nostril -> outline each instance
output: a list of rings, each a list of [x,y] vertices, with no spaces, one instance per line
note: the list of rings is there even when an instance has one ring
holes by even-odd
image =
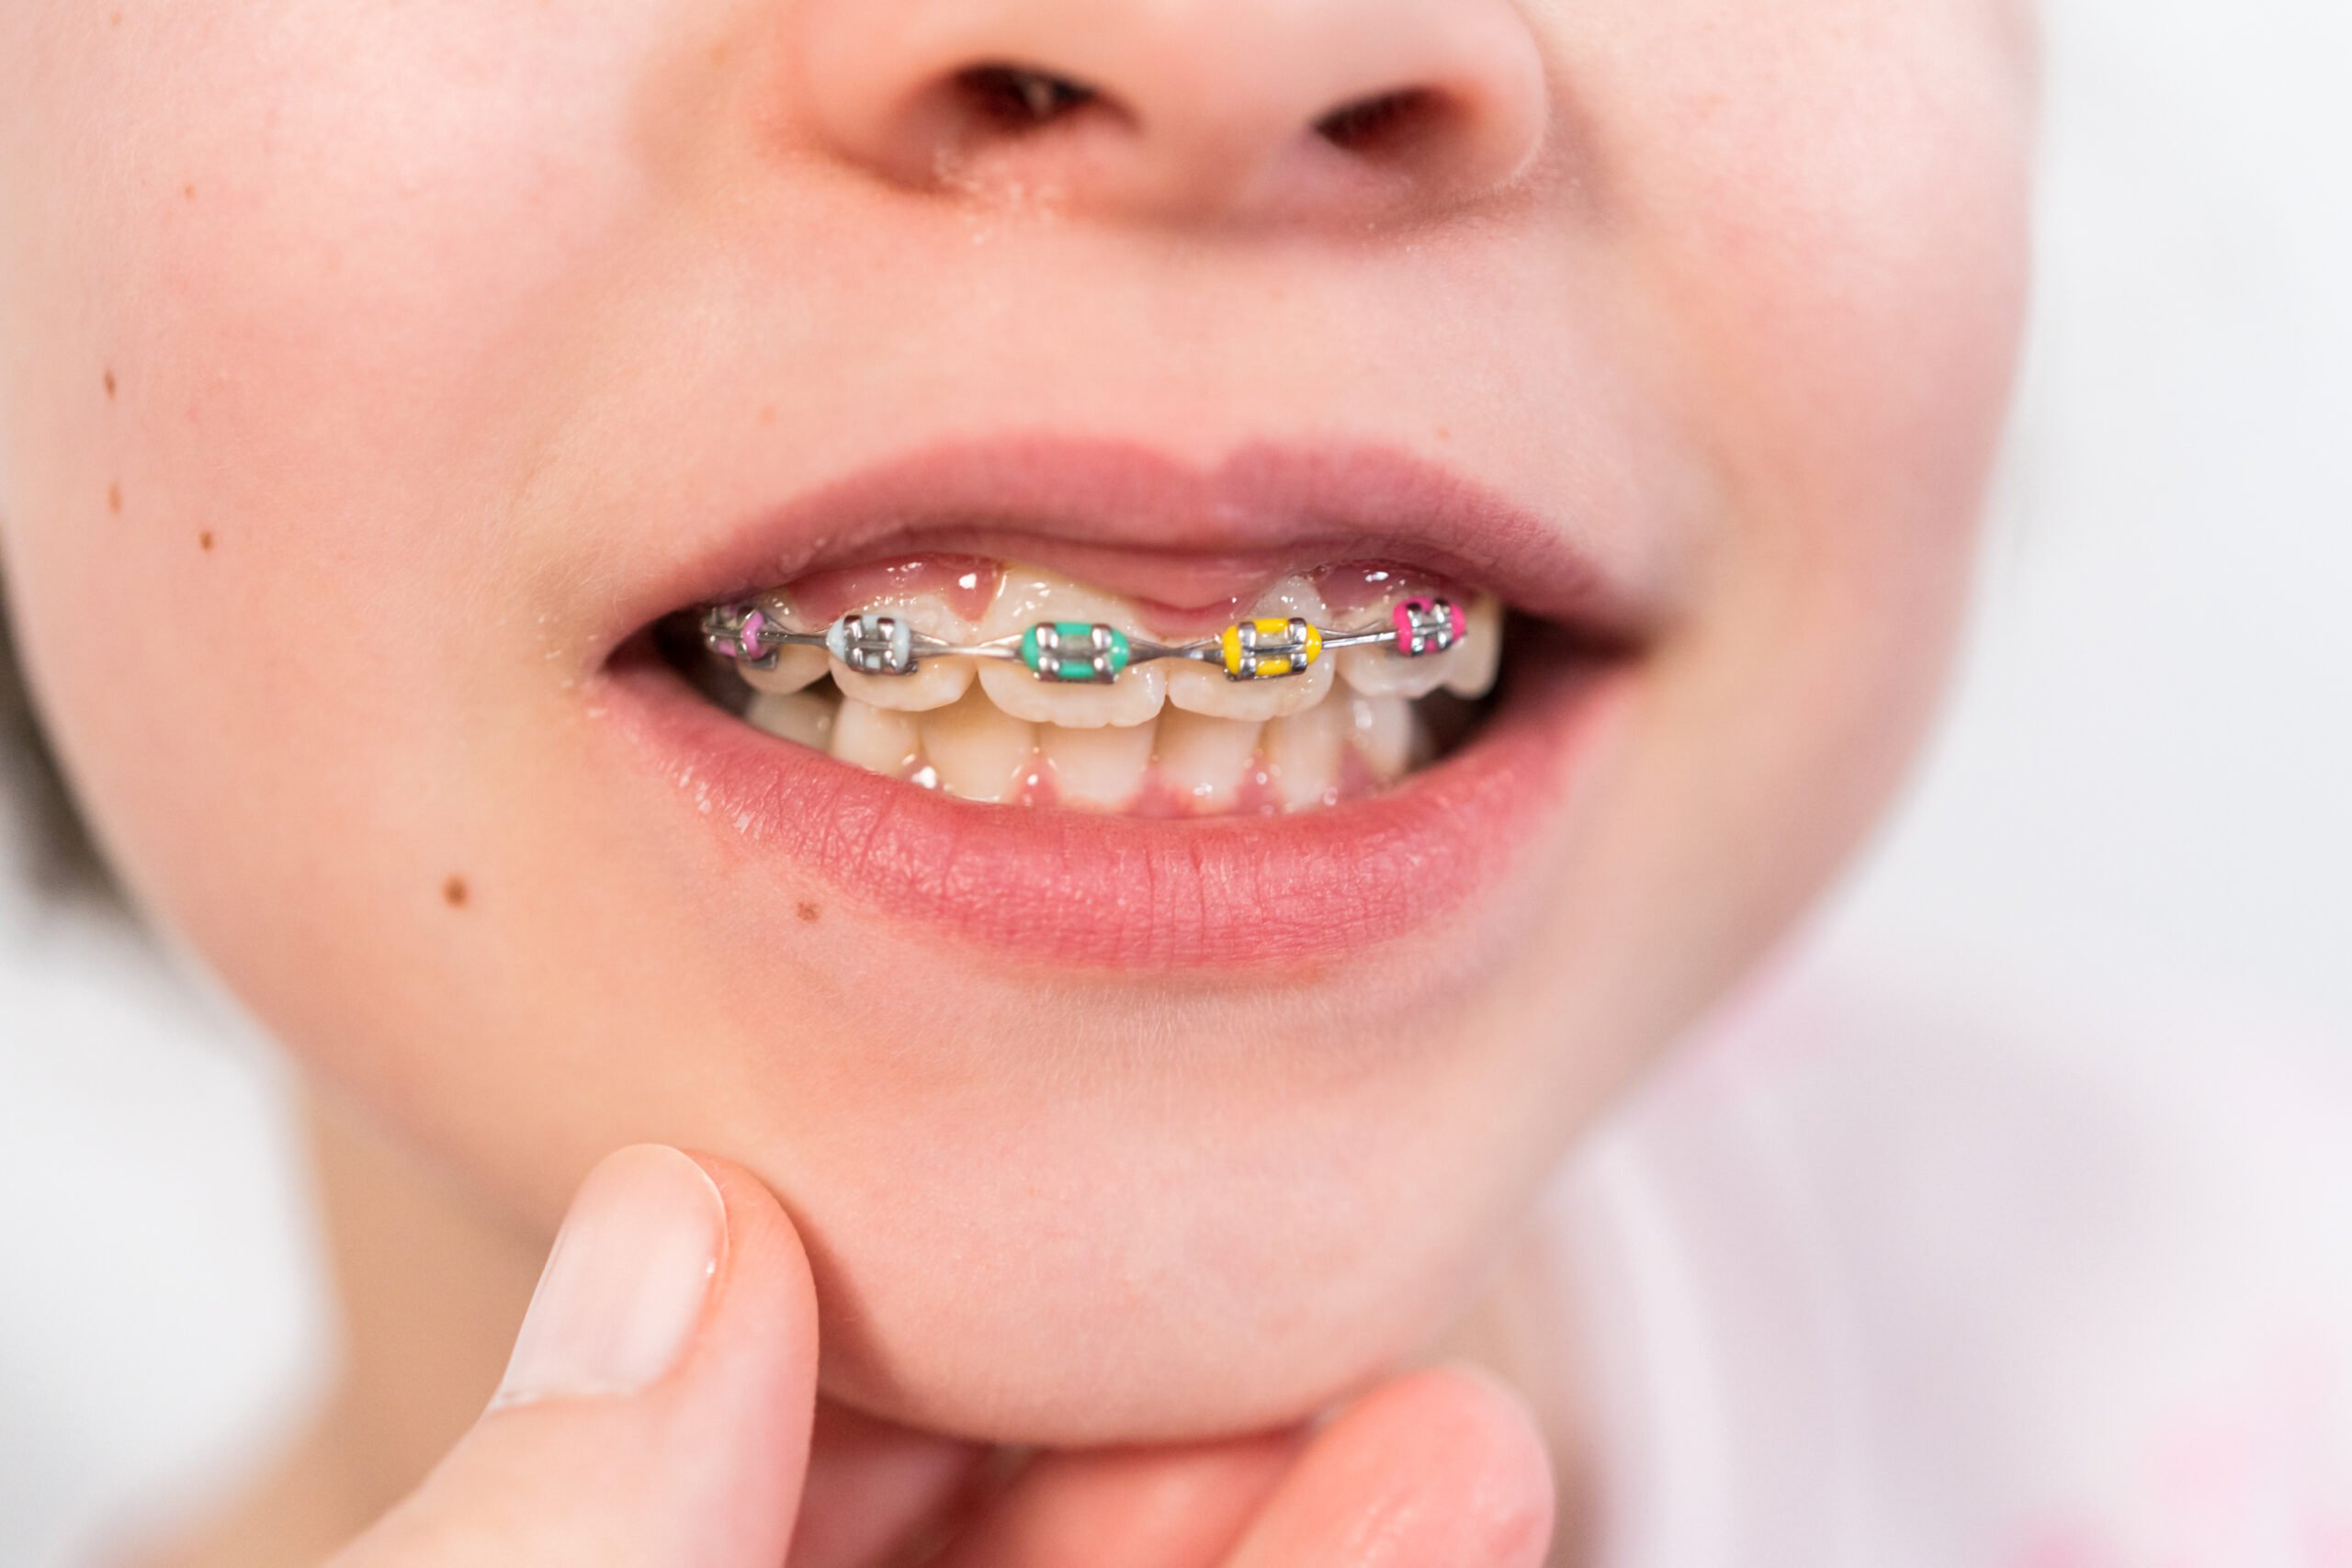
[[[1423,141],[1447,115],[1447,106],[1440,95],[1426,88],[1407,88],[1382,93],[1350,101],[1325,114],[1313,124],[1316,134],[1340,151],[1371,157],[1394,156]]]
[[[1005,130],[1016,132],[1040,129],[1098,101],[1100,91],[1080,82],[1043,70],[994,62],[965,69],[953,77],[954,87],[975,117]]]
[[[1532,164],[1551,124],[1549,80],[1520,0],[798,0],[782,9],[801,18],[786,53],[792,87],[775,104],[788,129],[845,162],[902,187],[1023,211],[1344,225],[1448,212],[1499,190]]]

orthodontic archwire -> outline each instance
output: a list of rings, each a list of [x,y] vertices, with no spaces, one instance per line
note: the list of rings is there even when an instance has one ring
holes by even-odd
[[[1394,606],[1387,624],[1341,633],[1320,628],[1299,617],[1244,619],[1216,636],[1177,645],[1134,637],[1108,623],[1044,620],[1018,634],[978,643],[956,645],[918,631],[903,617],[876,611],[844,615],[821,632],[793,631],[755,602],[736,602],[708,606],[702,615],[703,640],[712,653],[754,670],[774,669],[786,648],[820,648],[845,669],[863,675],[912,676],[926,659],[960,658],[1019,662],[1042,682],[1110,684],[1135,664],[1170,660],[1213,664],[1236,682],[1303,674],[1329,652],[1349,648],[1385,646],[1400,657],[1416,658],[1446,652],[1465,639],[1467,617],[1453,602],[1442,597],[1408,599]]]

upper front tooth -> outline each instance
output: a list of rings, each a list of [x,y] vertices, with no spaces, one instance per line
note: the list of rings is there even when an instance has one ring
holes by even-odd
[[[1222,666],[1189,660],[1168,660],[1167,701],[1175,706],[1199,714],[1232,719],[1266,721],[1300,712],[1319,703],[1330,689],[1334,674],[1331,658],[1319,658],[1302,673],[1248,680],[1231,680]],[[1321,626],[1327,611],[1320,596],[1304,576],[1283,578],[1260,597],[1245,619],[1301,617],[1311,626]]]
[[[973,660],[963,658],[922,658],[912,673],[902,675],[868,675],[851,671],[836,660],[829,660],[834,679],[845,695],[878,707],[905,712],[919,712],[944,707],[958,700],[974,681]],[[934,594],[882,599],[865,607],[866,613],[894,616],[922,634],[954,645],[975,641],[976,627]]]
[[[1072,728],[1142,726],[1157,716],[1166,697],[1169,677],[1165,663],[1134,664],[1109,684],[1074,683],[1043,680],[1017,661],[991,660],[981,663],[978,681],[991,701],[1019,719]],[[998,595],[981,619],[978,637],[987,641],[1017,637],[1042,621],[1112,624],[1131,637],[1140,637],[1135,614],[1123,601],[1037,569],[1007,566]]]

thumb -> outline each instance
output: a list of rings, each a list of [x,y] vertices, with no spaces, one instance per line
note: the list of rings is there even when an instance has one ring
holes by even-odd
[[[815,1295],[798,1238],[772,1194],[738,1167],[659,1145],[635,1145],[606,1157],[576,1193],[531,1304],[501,1389],[481,1418],[413,1495],[336,1558],[334,1568],[537,1568],[540,1564],[772,1568],[785,1558],[800,1498],[813,1409],[817,1346]]]

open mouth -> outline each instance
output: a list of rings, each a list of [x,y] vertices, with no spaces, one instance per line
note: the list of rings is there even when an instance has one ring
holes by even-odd
[[[758,730],[872,773],[971,802],[1159,818],[1199,818],[1322,810],[1384,791],[1440,759],[1477,730],[1490,704],[1503,654],[1501,602],[1396,562],[1346,562],[1287,573],[1189,608],[1103,592],[1043,568],[962,555],[924,554],[824,573],[669,620],[660,639],[666,655],[707,696]]]
[[[755,518],[716,547],[689,537],[666,573],[644,574],[615,605],[594,702],[651,787],[672,795],[732,909],[818,908],[823,888],[896,924],[911,919],[1001,953],[1120,969],[1237,968],[1357,952],[1444,920],[1471,949],[1500,938],[1517,903],[1502,893],[1542,884],[1566,811],[1612,749],[1656,614],[1566,533],[1446,472],[1381,448],[1253,448],[1204,473],[1134,447],[1038,440],[915,454]]]

